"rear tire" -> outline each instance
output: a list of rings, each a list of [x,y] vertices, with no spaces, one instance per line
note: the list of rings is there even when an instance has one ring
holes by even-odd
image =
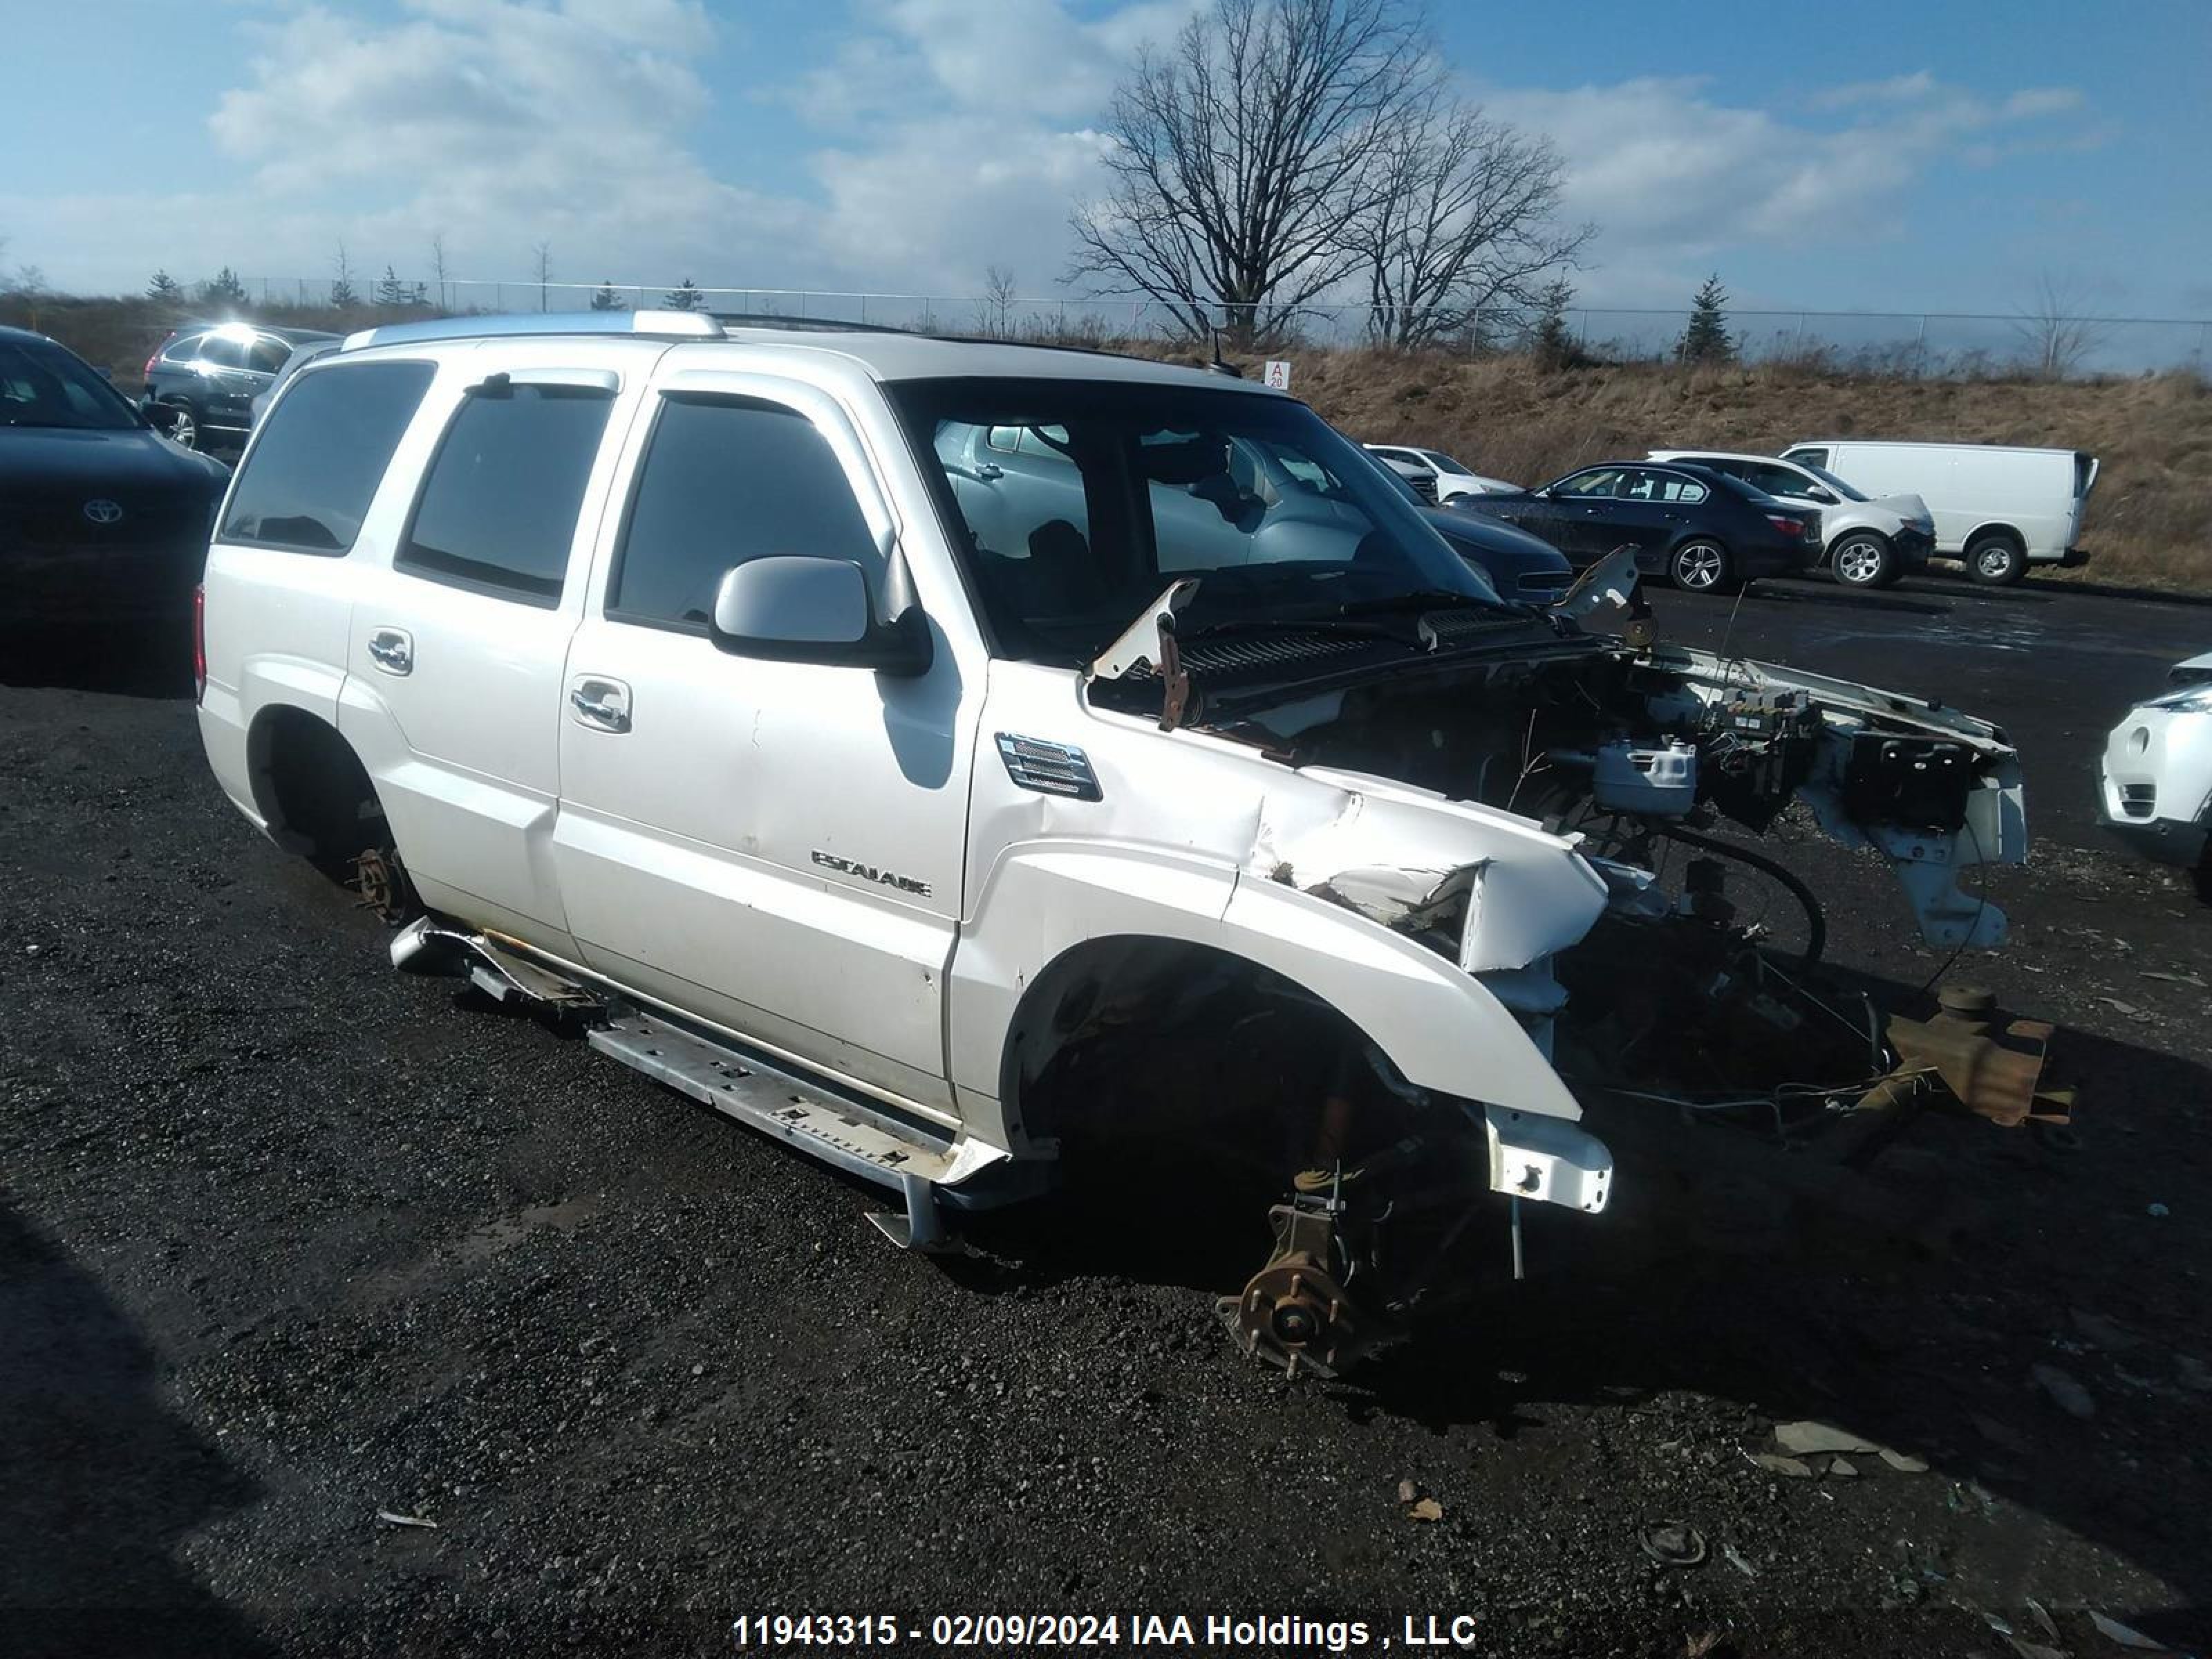
[[[178,412],[174,424],[168,429],[167,435],[182,447],[197,451],[204,449],[205,435],[198,409],[186,399],[167,399],[162,401]]]
[[[1969,574],[1975,582],[1992,586],[2010,586],[2021,580],[2027,572],[2027,563],[2023,546],[2013,537],[2004,532],[1994,532],[1977,538],[1966,548],[1964,556]]]
[[[1680,544],[1668,556],[1667,569],[1669,580],[1679,590],[1697,592],[1728,592],[1736,585],[1732,558],[1725,546],[1710,538],[1698,537]]]
[[[1830,552],[1831,574],[1838,584],[1856,589],[1874,589],[1890,586],[1899,575],[1898,556],[1886,538],[1870,531],[1848,532]]]

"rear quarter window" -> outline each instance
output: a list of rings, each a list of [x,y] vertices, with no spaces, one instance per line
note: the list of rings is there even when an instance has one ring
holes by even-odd
[[[471,391],[445,433],[394,562],[394,568],[423,578],[549,608],[561,599],[580,506],[615,397],[612,390],[595,386],[505,383]]]
[[[434,374],[434,366],[423,362],[380,362],[327,367],[297,377],[268,415],[233,489],[218,540],[330,556],[349,551],[387,465]]]

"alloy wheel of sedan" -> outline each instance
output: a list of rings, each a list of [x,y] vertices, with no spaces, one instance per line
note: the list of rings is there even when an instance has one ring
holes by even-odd
[[[1670,562],[1670,574],[1676,586],[1692,592],[1711,592],[1722,585],[1727,573],[1728,556],[1723,546],[1711,540],[1700,539],[1686,543],[1676,550]]]
[[[1839,581],[1852,586],[1870,587],[1882,585],[1888,572],[1890,554],[1881,542],[1871,535],[1859,534],[1848,538],[1834,550],[1832,560],[1834,574]]]

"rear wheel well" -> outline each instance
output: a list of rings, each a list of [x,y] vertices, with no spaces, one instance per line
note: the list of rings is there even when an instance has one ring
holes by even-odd
[[[280,705],[264,711],[254,722],[249,739],[249,760],[257,807],[283,845],[308,858],[328,874],[349,879],[361,854],[388,844],[390,832],[373,783],[349,743],[328,722],[301,708]]]

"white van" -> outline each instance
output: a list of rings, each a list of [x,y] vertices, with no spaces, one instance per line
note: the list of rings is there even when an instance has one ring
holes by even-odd
[[[2087,556],[2076,547],[2085,505],[2098,473],[2098,459],[2087,453],[2067,449],[1847,440],[1802,441],[1783,451],[1783,459],[1835,473],[1871,496],[1914,493],[1923,498],[1933,517],[1936,555],[1963,558],[1972,578],[1984,583],[2007,584],[2019,580],[2031,563],[2081,564]]]

